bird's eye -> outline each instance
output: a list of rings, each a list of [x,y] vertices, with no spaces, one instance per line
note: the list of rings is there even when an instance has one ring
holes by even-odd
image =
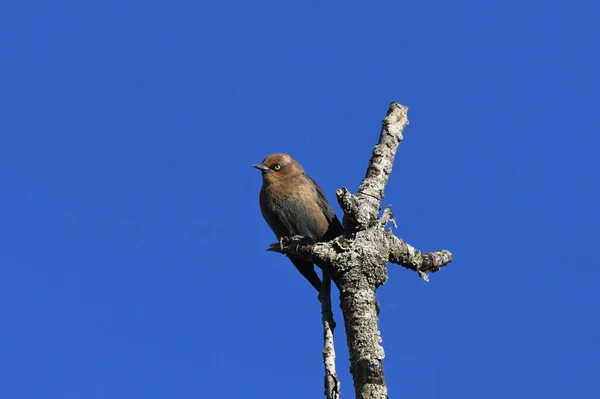
[[[278,171],[281,169],[281,165],[277,164],[276,163],[273,167],[273,170]]]

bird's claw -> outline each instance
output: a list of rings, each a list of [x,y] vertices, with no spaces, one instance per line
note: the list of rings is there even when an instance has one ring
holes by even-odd
[[[287,242],[287,237],[283,237],[279,238],[279,243],[281,252],[283,253],[284,251],[284,247],[286,240]]]

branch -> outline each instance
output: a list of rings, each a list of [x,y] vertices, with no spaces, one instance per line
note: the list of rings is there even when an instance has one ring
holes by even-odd
[[[403,138],[403,131],[408,122],[408,107],[392,102],[383,121],[378,144],[374,148],[365,177],[355,195],[351,194],[344,188],[336,192],[339,203],[345,214],[344,219],[344,228],[351,230],[368,227],[377,217],[381,201],[384,197],[384,190],[390,175],[397,150]]]
[[[440,250],[432,252],[421,252],[403,240],[397,237],[389,230],[385,231],[381,230],[390,221],[395,224],[390,208],[386,207],[379,221],[379,227],[370,231],[372,240],[380,243],[382,252],[389,254],[388,261],[402,266],[418,273],[425,281],[430,281],[426,273],[434,273],[452,262],[453,256],[449,250]],[[310,239],[300,236],[283,239],[280,243],[274,243],[266,250],[284,254],[313,262],[322,268],[330,269],[330,265],[337,261],[340,253],[361,247],[356,241],[340,237],[328,242],[315,243]],[[334,280],[338,274],[334,268],[333,272]]]
[[[442,267],[447,265],[452,262],[453,256],[451,252],[447,250],[440,250],[433,252],[429,252],[423,253],[388,231],[388,239],[389,261],[400,265],[417,272],[421,278],[428,282],[429,278],[426,273],[428,272],[433,273],[439,271]]]
[[[340,386],[340,382],[336,375],[334,338],[333,333],[336,326],[333,316],[331,305],[331,280],[325,273],[323,274],[322,289],[319,295],[322,308],[322,319],[324,332],[323,335],[324,340],[323,357],[325,368],[325,376],[324,380],[325,386],[325,395],[327,399],[339,399],[341,395]]]
[[[342,236],[328,242],[320,242],[316,243],[307,237],[299,236],[294,236],[290,238],[284,237],[280,242],[271,244],[267,250],[287,255],[291,257],[307,260],[317,265],[323,270],[330,270],[330,265],[336,261],[338,256],[338,252],[345,249],[346,241]],[[333,280],[337,283],[335,277]]]

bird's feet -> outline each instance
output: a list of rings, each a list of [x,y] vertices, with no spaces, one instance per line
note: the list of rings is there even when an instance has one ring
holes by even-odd
[[[287,237],[280,237],[279,240],[280,249],[283,254],[284,246],[285,241],[287,241]]]

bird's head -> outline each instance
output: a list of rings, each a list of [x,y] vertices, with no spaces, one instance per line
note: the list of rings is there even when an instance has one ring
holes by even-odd
[[[297,175],[304,174],[304,171],[301,165],[288,154],[280,153],[276,153],[267,156],[261,163],[252,165],[254,167],[258,169],[262,172],[263,180],[266,183],[278,183]]]

